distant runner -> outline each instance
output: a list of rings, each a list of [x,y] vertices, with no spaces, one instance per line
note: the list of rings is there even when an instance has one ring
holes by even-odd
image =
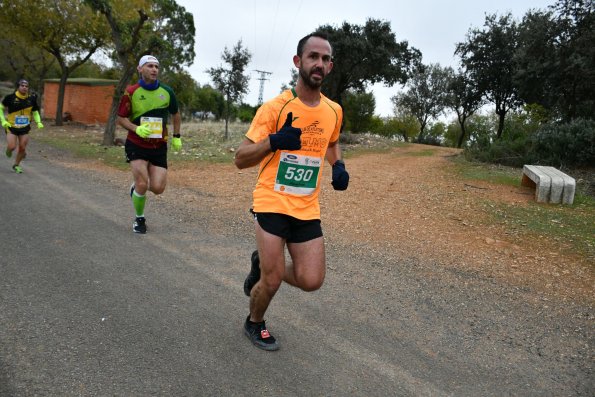
[[[133,232],[145,234],[147,230],[145,215],[146,191],[150,191],[157,195],[162,193],[165,189],[167,180],[167,144],[168,140],[167,121],[170,114],[172,115],[173,131],[173,137],[171,141],[171,147],[175,152],[183,148],[180,133],[181,119],[175,95],[172,89],[158,80],[159,62],[156,57],[148,54],[140,58],[137,68],[140,78],[137,84],[127,87],[119,105],[117,123],[129,131],[125,145],[126,161],[130,163],[134,181],[130,189],[130,194],[135,212],[135,219],[133,225]]]
[[[29,133],[31,129],[31,117],[35,121],[38,129],[45,128],[42,123],[36,94],[29,94],[29,81],[22,79],[17,83],[17,87],[15,92],[6,96],[0,105],[0,121],[6,133],[7,147],[5,153],[8,158],[11,158],[14,150],[18,147],[17,153],[15,157],[15,161],[12,167],[13,171],[19,174],[24,172],[20,164],[27,154],[26,150],[29,140]],[[4,109],[7,109],[8,117],[5,119]]]

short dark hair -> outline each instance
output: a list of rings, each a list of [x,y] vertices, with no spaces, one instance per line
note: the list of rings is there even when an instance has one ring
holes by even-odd
[[[311,37],[317,37],[327,41],[329,41],[327,33],[322,31],[316,31],[305,36],[301,39],[299,40],[297,48],[297,54],[300,58],[302,56],[305,44]],[[333,50],[331,44],[331,55]]]

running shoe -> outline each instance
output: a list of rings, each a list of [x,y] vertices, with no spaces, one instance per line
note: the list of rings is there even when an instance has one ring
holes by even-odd
[[[15,173],[19,174],[23,172],[23,170],[21,166],[19,165],[13,165],[12,169],[13,169]]]
[[[136,217],[133,226],[133,231],[136,233],[145,234],[147,230],[146,223],[146,219],[143,217]]]
[[[7,148],[5,151],[6,156],[9,158],[13,157],[12,156],[12,152],[11,150]]]
[[[250,321],[250,316],[248,316],[245,322],[244,327],[244,333],[251,341],[255,346],[261,349],[269,351],[274,351],[279,349],[279,346],[276,340],[269,332],[266,327],[265,321],[260,322],[256,323]]]
[[[251,256],[251,270],[244,282],[244,292],[246,296],[250,296],[251,290],[255,284],[259,281],[260,277],[260,271],[258,251],[256,249]]]

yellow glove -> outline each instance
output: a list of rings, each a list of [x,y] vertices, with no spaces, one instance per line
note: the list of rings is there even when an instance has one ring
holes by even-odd
[[[10,122],[6,120],[3,120],[2,123],[2,127],[7,128],[13,127],[12,126]]]
[[[149,125],[148,123],[144,123],[137,127],[136,126],[135,133],[138,135],[143,138],[147,138],[148,136],[152,134],[152,132],[149,127]]]
[[[172,140],[171,144],[171,148],[176,152],[180,151],[182,147],[182,141],[180,137],[173,137]]]
[[[43,123],[39,122],[37,122],[37,128],[39,129],[43,129],[44,127]]]

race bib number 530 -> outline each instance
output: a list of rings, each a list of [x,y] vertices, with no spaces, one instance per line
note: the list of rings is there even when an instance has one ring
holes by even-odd
[[[298,195],[307,195],[313,193],[316,188],[320,169],[322,162],[322,158],[294,154],[290,153],[282,152],[280,162],[278,167],[275,186],[275,190],[278,191]]]

